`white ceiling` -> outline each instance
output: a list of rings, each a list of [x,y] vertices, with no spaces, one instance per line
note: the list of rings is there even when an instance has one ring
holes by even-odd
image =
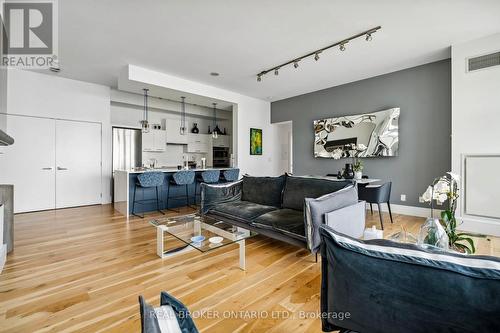
[[[132,64],[267,100],[277,100],[450,57],[450,45],[500,32],[500,0],[361,0],[357,1],[237,0],[179,0],[175,1],[159,0],[61,0],[59,4],[59,52],[62,71],[57,75],[116,87],[118,75],[125,65]],[[298,69],[288,68],[281,70],[279,76],[267,75],[260,84],[255,76],[258,72],[378,25],[383,27],[369,44],[362,39],[348,44],[347,50],[341,54],[337,49],[323,53],[318,63],[311,59],[302,61]],[[221,73],[219,77],[209,76],[212,71]]]

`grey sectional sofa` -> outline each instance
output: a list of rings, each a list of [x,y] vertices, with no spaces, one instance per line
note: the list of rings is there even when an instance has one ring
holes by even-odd
[[[329,219],[340,223],[352,223],[364,225],[364,203],[358,201],[356,185],[349,181],[339,181],[326,178],[302,177],[287,175],[276,177],[253,177],[245,175],[241,181],[225,184],[202,184],[201,197],[201,213],[224,221],[234,225],[243,227],[269,237],[307,248],[315,254],[319,249],[320,241],[319,226],[325,222],[325,213],[329,213]],[[359,216],[357,221],[352,221],[353,211],[357,213],[353,216]],[[339,216],[335,215],[334,211],[340,211]]]

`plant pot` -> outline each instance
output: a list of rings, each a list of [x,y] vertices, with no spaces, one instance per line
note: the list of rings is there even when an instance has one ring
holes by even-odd
[[[354,179],[359,180],[363,179],[362,178],[362,171],[355,171],[354,175]]]

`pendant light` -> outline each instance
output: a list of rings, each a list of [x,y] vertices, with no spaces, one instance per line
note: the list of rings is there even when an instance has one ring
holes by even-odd
[[[185,98],[183,95],[181,98],[181,118],[180,133],[181,135],[185,135],[186,133],[186,117],[185,102]]]
[[[213,139],[217,139],[218,137],[218,129],[216,115],[216,107],[217,103],[212,103],[213,105],[213,115],[214,113],[213,124],[214,128],[212,134]]]
[[[148,120],[148,93],[149,89],[145,88],[143,89],[144,93],[144,101],[143,118],[144,119],[139,122],[141,125],[141,129],[143,133],[148,133],[150,129],[150,126]]]

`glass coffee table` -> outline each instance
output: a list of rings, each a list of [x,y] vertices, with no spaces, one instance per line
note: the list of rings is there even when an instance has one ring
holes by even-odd
[[[257,233],[241,227],[234,226],[225,222],[209,217],[198,214],[191,214],[175,217],[161,217],[150,221],[150,223],[157,228],[157,253],[162,259],[185,251],[193,248],[201,252],[206,252],[218,249],[227,245],[235,243],[239,243],[239,265],[242,270],[245,270],[245,240],[249,238],[257,235]],[[183,242],[183,246],[167,250],[165,246],[166,244],[165,232]]]

